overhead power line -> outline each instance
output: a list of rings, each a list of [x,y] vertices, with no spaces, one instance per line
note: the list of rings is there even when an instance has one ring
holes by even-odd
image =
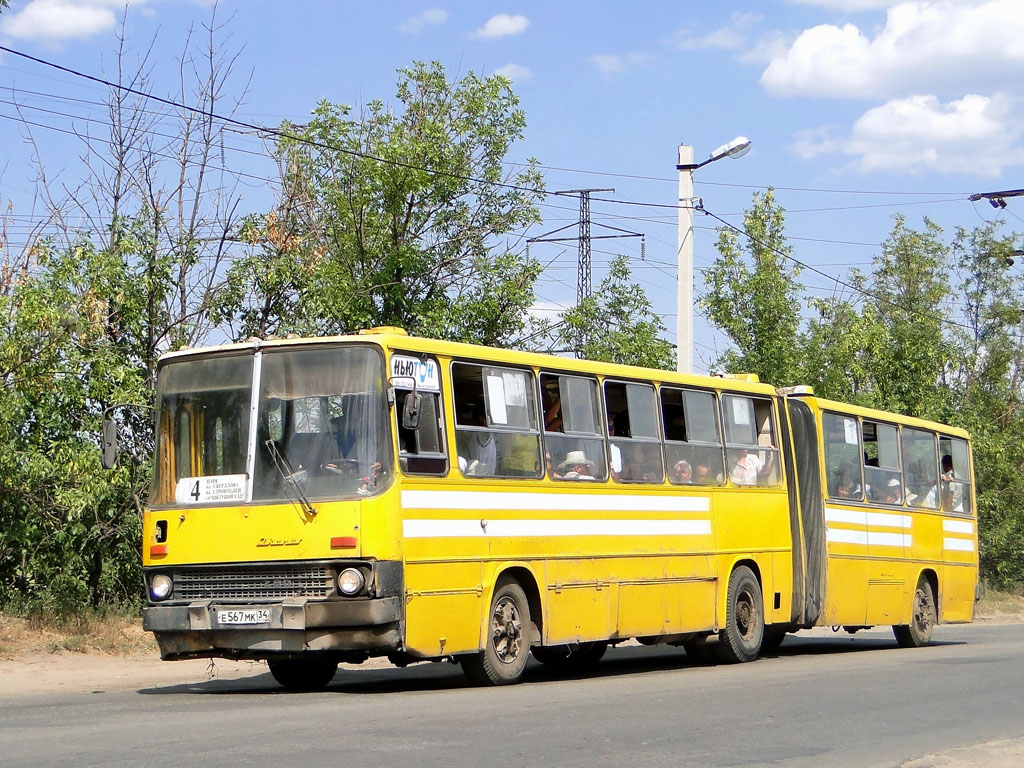
[[[548,192],[514,183],[488,180],[456,172],[429,168],[400,160],[389,159],[346,147],[315,140],[280,129],[247,122],[206,109],[192,106],[92,75],[1,45],[0,50],[13,55],[79,78],[159,103],[172,108],[189,112],[264,135],[292,141],[380,163],[464,181],[536,195],[559,195],[559,192]],[[873,192],[858,190],[818,190],[794,187],[774,187],[794,191],[846,193],[850,194],[937,195],[941,193]],[[613,204],[679,210],[679,204],[664,204],[636,201],[594,198],[594,202],[605,202]],[[647,177],[537,165],[538,168],[579,173],[586,173],[656,180],[662,177]],[[884,204],[876,206],[856,206],[797,210],[792,212],[804,212],[834,210],[843,210],[862,207],[892,207],[902,204]],[[904,203],[901,205],[939,202],[950,202],[954,200],[931,200],[918,203]],[[753,185],[719,185],[760,189],[765,187]]]
[[[433,175],[531,194],[555,194],[516,184],[482,179],[466,174],[429,168],[404,161],[385,158],[331,143],[318,141],[282,130],[247,122],[208,110],[178,102],[76,70],[5,46],[0,45],[0,50],[71,75],[181,110],[280,139],[285,139],[350,156]]]

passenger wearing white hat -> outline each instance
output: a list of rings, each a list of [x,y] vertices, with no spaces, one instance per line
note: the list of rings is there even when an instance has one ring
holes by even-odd
[[[597,479],[593,475],[594,462],[587,458],[583,450],[574,450],[567,453],[566,458],[559,466],[560,469],[569,469],[560,477],[570,480],[593,480]]]
[[[883,503],[892,504],[901,504],[901,484],[899,478],[891,478],[887,483],[884,490]]]

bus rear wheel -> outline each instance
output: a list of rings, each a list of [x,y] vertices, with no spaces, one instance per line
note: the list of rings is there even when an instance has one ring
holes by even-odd
[[[930,643],[933,629],[937,621],[935,599],[933,589],[929,580],[923,574],[919,580],[913,600],[911,623],[907,625],[899,625],[893,626],[894,635],[900,647],[920,647]]]
[[[337,662],[320,659],[285,659],[277,660],[271,659],[267,662],[273,678],[288,691],[307,692],[322,690],[329,685],[336,673],[338,666]]]
[[[570,645],[561,645],[533,648],[532,652],[536,660],[546,665],[567,668],[582,668],[592,666],[600,661],[607,649],[609,643],[601,641],[594,641]]]
[[[755,660],[759,654],[764,634],[764,614],[762,594],[758,580],[747,566],[739,566],[732,573],[728,587],[726,622],[720,634],[720,641],[713,646],[715,653],[720,661],[727,663],[749,662]]]
[[[530,653],[529,640],[529,629],[531,625],[529,606],[525,593],[519,584],[514,581],[505,581],[497,583],[486,624],[486,638],[484,648],[478,653],[465,656],[460,659],[465,674],[470,681],[479,685],[505,685],[518,683],[522,677]]]

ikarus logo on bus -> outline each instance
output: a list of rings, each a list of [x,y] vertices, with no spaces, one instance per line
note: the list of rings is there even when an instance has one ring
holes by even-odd
[[[420,391],[431,392],[440,392],[439,370],[436,361],[428,359],[423,360],[408,356],[395,354],[391,360],[391,374],[392,382],[395,386],[410,389],[415,388]]]

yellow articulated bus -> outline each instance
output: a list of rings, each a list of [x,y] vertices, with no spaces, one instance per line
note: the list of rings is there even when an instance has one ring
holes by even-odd
[[[175,352],[162,357],[158,375],[154,482],[144,520],[145,628],[155,633],[163,659],[218,657],[266,660],[276,680],[292,690],[327,686],[340,663],[386,655],[397,666],[420,660],[457,660],[471,680],[483,684],[515,683],[531,655],[545,664],[578,666],[597,662],[611,643],[680,644],[690,655],[748,662],[792,632],[814,626],[891,624],[901,645],[925,645],[935,623],[972,620],[977,576],[977,541],[970,447],[964,431],[818,399],[803,389],[778,391],[752,377],[703,377],[416,338],[389,327],[336,338],[273,340]]]

